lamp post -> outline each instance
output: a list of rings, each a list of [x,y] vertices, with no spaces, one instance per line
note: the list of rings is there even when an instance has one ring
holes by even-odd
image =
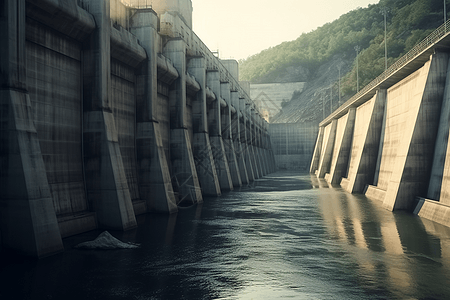
[[[446,4],[446,0],[444,0],[444,24],[445,32],[447,32],[447,28],[446,23],[447,19]]]
[[[339,90],[338,88],[339,97],[338,104],[339,104],[338,106],[342,105],[341,104],[341,71],[342,65],[338,65],[339,77]]]
[[[387,68],[387,24],[386,19],[387,21],[387,16],[389,13],[389,8],[387,7],[383,7],[380,11],[380,12],[384,17],[384,28],[385,34],[384,38],[385,50],[385,71]],[[444,0],[444,4],[445,2],[445,0]]]
[[[359,92],[359,67],[358,58],[360,49],[361,49],[359,45],[356,45],[354,48],[356,52],[356,57],[357,73],[357,92]]]

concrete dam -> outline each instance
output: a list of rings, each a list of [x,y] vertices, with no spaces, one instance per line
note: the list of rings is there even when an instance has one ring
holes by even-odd
[[[450,38],[449,33],[450,25],[448,21],[439,28],[390,67],[382,74],[320,123],[318,135],[309,171],[331,184],[338,184],[349,193],[362,193],[369,198],[381,201],[384,207],[389,210],[405,210],[444,225],[450,226],[450,153],[449,143],[450,111],[450,75],[449,54]]]
[[[251,182],[275,170],[275,163],[267,124],[249,97],[249,91],[240,86],[238,64],[235,60],[219,60],[192,31],[192,4],[190,0],[133,1],[107,0],[4,0],[0,6],[0,238],[1,246],[36,258],[63,251],[62,238],[98,228],[118,230],[127,230],[137,226],[135,216],[149,212],[175,213],[180,205],[190,205],[203,202],[203,196],[217,196]]]

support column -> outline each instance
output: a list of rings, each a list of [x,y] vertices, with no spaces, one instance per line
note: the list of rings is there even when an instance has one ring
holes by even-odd
[[[138,37],[140,44],[147,52],[147,59],[142,65],[137,78],[137,108],[136,127],[137,131],[136,136],[136,147],[139,170],[139,190],[141,199],[146,199],[148,210],[157,212],[174,213],[178,210],[171,180],[167,157],[164,150],[161,133],[161,125],[158,119],[158,76],[157,78],[158,42],[159,36],[157,31],[158,21],[157,14],[150,10],[137,10],[133,18],[133,28],[130,30]]]
[[[241,132],[239,116],[240,115],[239,98],[239,93],[236,91],[231,91],[231,103],[236,111],[232,116],[231,122],[232,134],[232,138],[235,150],[237,160],[238,164],[239,173],[241,178],[242,184],[248,184],[249,180],[245,163],[243,149],[240,140],[240,130]]]
[[[333,156],[328,180],[327,181],[332,184],[340,184],[342,177],[347,177],[348,162],[349,162],[351,151],[353,132],[355,123],[356,109],[354,108],[350,108],[345,116],[341,117],[338,121],[336,133],[335,146],[334,144]]]
[[[322,147],[324,134],[324,128],[323,126],[319,128],[319,130],[318,135],[316,141],[312,159],[311,161],[310,172],[311,174],[315,174],[318,170],[321,154]]]
[[[164,49],[164,53],[173,63],[175,68],[178,72],[179,76],[174,82],[170,91],[171,119],[171,135],[170,139],[171,157],[173,172],[173,178],[180,197],[179,201],[188,200],[199,203],[203,201],[194,159],[190,137],[188,130],[186,116],[186,79],[187,75],[186,54],[186,43],[181,39],[173,39],[168,42]]]
[[[258,178],[264,177],[263,176],[260,163],[260,157],[258,152],[257,143],[257,133],[256,135],[257,130],[257,126],[255,118],[255,107],[253,106],[250,111],[251,127],[251,134],[252,154],[255,170],[254,170],[257,177]]]
[[[221,117],[222,125],[222,136],[229,167],[230,173],[234,188],[242,186],[242,183],[239,170],[235,152],[234,145],[232,138],[231,117],[231,99],[230,82],[221,82],[221,95],[227,104],[222,110],[222,119]]]
[[[84,115],[83,126],[84,159],[87,194],[88,200],[92,208],[96,211],[99,227],[118,230],[126,230],[136,227],[136,222],[127,181],[123,165],[118,139],[118,134],[110,104],[111,83],[110,56],[110,33],[111,29],[110,16],[110,0],[90,0],[89,11],[94,17],[97,27],[91,35],[87,48],[83,52],[84,59],[83,98]]]
[[[210,139],[212,152],[214,159],[217,174],[221,190],[226,191],[233,190],[233,184],[222,138],[221,113],[220,100],[221,96],[220,75],[219,71],[207,71],[207,85],[216,96],[216,100],[211,103],[208,114],[208,122]]]
[[[252,163],[250,157],[249,146],[249,142],[248,122],[249,124],[247,109],[247,100],[244,98],[240,98],[239,107],[240,107],[240,111],[242,115],[240,122],[242,121],[240,129],[241,130],[240,139],[247,173],[249,181],[250,182],[254,181],[255,179]]]
[[[330,172],[330,167],[333,151],[336,133],[337,124],[337,120],[333,119],[331,123],[326,126],[324,130],[324,135],[320,158],[318,169],[316,174],[318,178],[324,178],[326,173]]]
[[[349,166],[348,177],[341,180],[341,187],[350,193],[363,193],[365,186],[374,182],[374,176],[375,172],[383,122],[384,109],[386,100],[386,95],[387,91],[385,89],[379,90],[373,98],[357,108],[356,111],[355,124]]]
[[[0,6],[0,43],[2,50],[0,57],[0,191],[0,228],[3,246],[33,257],[42,257],[63,251],[63,246],[42,156],[36,129],[33,122],[31,103],[27,89],[25,33],[26,5],[25,0],[4,0]]]
[[[201,57],[190,58],[188,69],[190,74],[192,74],[200,85],[201,89],[196,95],[196,97],[193,101],[193,152],[198,176],[202,189],[203,195],[212,196],[220,196],[221,194],[220,186],[217,174],[212,151],[211,146],[208,129],[208,123],[206,87],[206,59]]]

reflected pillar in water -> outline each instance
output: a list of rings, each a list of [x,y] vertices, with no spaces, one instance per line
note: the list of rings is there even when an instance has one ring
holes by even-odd
[[[367,184],[372,184],[376,165],[382,127],[382,123],[386,98],[386,89],[376,91],[376,95],[370,100],[358,107],[356,110],[355,124],[351,149],[347,178],[342,178],[341,185],[348,193],[362,193]]]
[[[351,108],[346,115],[340,118],[337,123],[335,142],[331,163],[330,173],[324,177],[327,181],[333,184],[340,184],[342,177],[346,176],[350,152],[353,133],[354,129],[356,110],[355,108]]]

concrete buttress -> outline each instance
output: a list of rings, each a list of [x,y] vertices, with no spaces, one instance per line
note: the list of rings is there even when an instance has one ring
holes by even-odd
[[[226,82],[221,82],[221,96],[225,101],[227,105],[221,109],[222,137],[229,167],[231,177],[233,183],[233,187],[239,187],[243,185],[241,179],[237,160],[233,141],[232,136],[232,128],[231,124],[232,114],[230,83]]]
[[[232,139],[234,144],[235,152],[241,179],[242,184],[248,184],[249,180],[245,163],[244,154],[242,146],[240,139],[240,135],[241,129],[239,117],[240,113],[240,108],[239,101],[240,103],[239,94],[237,91],[231,91],[231,105],[235,108],[236,112],[232,116],[231,121],[232,135]]]
[[[172,181],[174,185],[175,192],[179,194],[179,201],[191,201],[194,203],[201,203],[203,200],[193,154],[191,137],[189,133],[187,124],[186,107],[187,88],[186,86],[187,74],[186,45],[185,41],[179,38],[175,38],[167,42],[164,48],[164,54],[172,61],[175,68],[178,72],[179,76],[172,84],[170,89],[169,98],[171,109],[171,120],[170,141],[172,169]]]
[[[118,134],[110,103],[111,93],[110,39],[111,34],[110,11],[110,0],[90,0],[89,11],[94,17],[97,26],[91,35],[83,53],[84,58],[83,95],[83,107],[84,113],[83,124],[84,161],[85,167],[86,185],[88,200],[96,213],[99,227],[120,230],[126,230],[136,227],[136,221],[126,176],[124,171],[122,158],[118,140]]]
[[[0,43],[1,47],[0,64],[0,170],[0,229],[4,246],[29,256],[42,257],[62,251],[63,247],[40,146],[32,115],[31,101],[27,90],[26,79],[27,74],[26,65],[25,29],[26,7],[25,0],[4,0],[0,6]]]
[[[132,32],[139,38],[141,46],[147,51],[147,57],[138,74],[137,83],[137,105],[138,107],[136,120],[137,126],[136,148],[138,163],[140,197],[146,200],[149,211],[173,213],[178,210],[172,185],[168,162],[164,149],[162,139],[161,124],[158,119],[158,84],[157,67],[159,36],[157,31],[158,21],[157,15],[151,10],[137,10],[132,20]]]
[[[208,129],[208,113],[207,109],[206,82],[206,60],[202,57],[196,57],[190,59],[188,66],[188,70],[196,79],[200,85],[201,89],[197,93],[193,101],[193,153],[198,176],[202,190],[203,195],[210,196],[221,196],[221,191],[211,146]]]
[[[228,191],[233,190],[233,184],[231,176],[222,136],[221,113],[221,105],[220,101],[221,97],[220,76],[220,72],[213,70],[207,70],[207,85],[212,91],[216,95],[216,99],[209,105],[208,118],[209,133],[213,155],[220,186],[222,191]]]

